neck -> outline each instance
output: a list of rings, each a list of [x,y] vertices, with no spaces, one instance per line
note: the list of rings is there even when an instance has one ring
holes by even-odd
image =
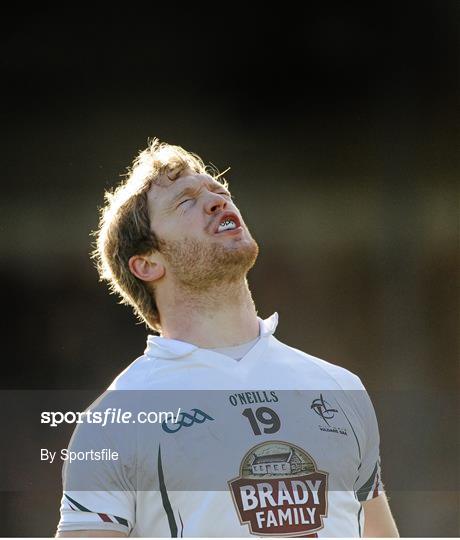
[[[194,344],[201,348],[228,347],[241,344],[255,339],[259,334],[259,324],[257,318],[257,314],[246,279],[213,286],[203,291],[195,291],[173,284],[168,287],[156,291],[156,301],[161,314],[162,336],[166,338],[178,340]]]

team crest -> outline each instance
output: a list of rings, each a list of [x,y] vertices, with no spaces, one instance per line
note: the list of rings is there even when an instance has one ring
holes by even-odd
[[[270,441],[255,446],[245,455],[241,463],[239,476],[228,482],[241,524],[248,524],[251,534],[266,536],[303,536],[307,535],[316,536],[314,533],[323,528],[323,519],[327,514],[327,473],[318,470],[316,464],[311,456],[299,447],[289,443],[280,441]]]

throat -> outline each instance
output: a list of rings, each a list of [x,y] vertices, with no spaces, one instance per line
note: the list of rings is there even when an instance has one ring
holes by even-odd
[[[196,294],[192,292],[176,289],[173,294],[164,296],[160,293],[157,298],[164,337],[188,342],[202,348],[232,347],[256,339],[259,334],[259,326],[256,310],[246,280],[244,282],[230,286],[214,287],[205,292],[201,291]],[[175,301],[170,301],[172,295]]]

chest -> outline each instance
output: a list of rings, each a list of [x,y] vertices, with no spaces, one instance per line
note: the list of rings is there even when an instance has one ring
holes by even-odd
[[[281,480],[288,491],[293,486],[290,481],[313,474],[320,474],[321,485],[327,484],[330,489],[352,489],[360,463],[360,436],[362,427],[345,391],[234,391],[220,390],[213,391],[168,392],[169,408],[176,416],[154,426],[146,424],[139,429],[139,446],[149,473],[138,480],[144,488],[158,484],[159,472],[172,490],[226,490],[234,478],[248,478],[254,484]]]

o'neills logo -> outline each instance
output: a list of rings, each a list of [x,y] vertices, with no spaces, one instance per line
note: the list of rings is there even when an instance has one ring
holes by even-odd
[[[299,447],[282,441],[264,442],[254,447],[246,454],[241,463],[239,477],[228,482],[242,524],[248,524],[250,532],[258,535],[295,536],[314,533],[323,527],[323,519],[327,514],[327,473],[318,470],[312,457]]]

